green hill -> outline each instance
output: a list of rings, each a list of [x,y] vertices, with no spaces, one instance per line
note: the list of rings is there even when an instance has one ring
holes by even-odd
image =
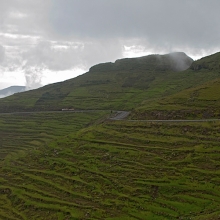
[[[99,64],[90,68],[89,72],[76,78],[59,83],[48,85],[39,89],[30,91],[20,94],[16,94],[6,99],[0,100],[0,112],[32,110],[59,110],[63,108],[92,109],[128,109],[130,110],[138,105],[144,100],[156,97],[165,92],[170,93],[173,88],[163,88],[164,91],[158,92],[157,90],[163,85],[158,85],[167,78],[172,78],[174,73],[184,70],[190,66],[193,60],[183,53],[173,53],[165,55],[152,55],[139,58],[134,58],[118,60],[114,63]],[[151,91],[153,86],[155,91]]]
[[[220,52],[217,53],[206,57],[205,57],[195,62],[191,65],[190,69],[195,70],[199,70],[203,71],[205,70],[214,71],[212,70],[217,71],[215,70],[220,71]]]
[[[175,74],[174,78],[171,80],[166,79],[167,86],[170,87],[175,83],[175,87],[183,87],[183,85],[189,85],[180,91],[176,91],[169,95],[164,97],[162,96],[158,99],[151,103],[151,100],[147,100],[140,105],[133,113],[133,118],[148,119],[152,118],[161,119],[183,119],[188,118],[192,119],[199,118],[216,118],[220,117],[220,94],[219,90],[220,82],[220,53],[216,53],[216,54],[206,57],[192,63],[191,67],[187,70],[180,73]],[[161,81],[161,85],[163,84]]]
[[[195,62],[185,54],[181,52],[162,55],[153,55],[137,58],[129,58],[118,60],[114,63],[105,63],[96,65],[90,68],[89,72],[70,80],[45,86],[38,89],[14,95],[0,100],[0,112],[27,111],[60,110],[64,108],[84,109],[127,110],[133,110],[132,117],[141,119],[154,118],[166,118],[215,117],[219,114],[217,110],[219,106],[218,97],[214,100],[218,93],[217,84],[220,74],[220,53],[205,57]],[[198,97],[198,91],[202,89],[203,91]],[[206,92],[202,88],[206,88]],[[197,112],[195,108],[199,108]]]

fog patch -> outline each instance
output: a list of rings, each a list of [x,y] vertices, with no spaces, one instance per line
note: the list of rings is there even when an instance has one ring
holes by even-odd
[[[0,64],[4,61],[5,57],[5,49],[1,44],[0,46]]]
[[[44,68],[36,67],[26,67],[24,70],[25,78],[26,82],[25,83],[26,89],[24,90],[28,91],[26,90],[36,89],[42,86],[42,81],[43,73],[42,75],[43,69]]]
[[[173,66],[175,70],[180,71],[182,71],[188,69],[191,65],[193,61],[193,59],[187,56],[185,53],[181,52],[173,52],[168,55],[171,59],[174,66]]]

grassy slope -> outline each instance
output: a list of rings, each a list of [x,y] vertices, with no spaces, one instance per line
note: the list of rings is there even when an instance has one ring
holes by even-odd
[[[45,145],[19,154],[9,154],[2,164],[0,183],[1,183],[0,216],[4,219],[116,219],[175,219],[179,218],[190,219],[217,219],[220,214],[219,209],[220,199],[219,146],[219,135],[220,123],[170,123],[116,122],[109,121],[101,124],[86,128],[76,133],[69,134]]]
[[[53,140],[73,132],[75,132],[99,118],[103,115],[109,113],[106,111],[101,112],[79,113],[70,112],[48,113],[42,113],[16,114],[12,115],[10,114],[6,114],[0,115],[0,146],[1,150],[0,155],[0,159],[4,159],[5,156],[9,153],[20,151],[24,151],[41,146]]]
[[[36,209],[32,210],[30,207],[31,201],[27,200],[25,204],[18,204],[16,196],[20,194],[21,198],[26,198],[26,194],[24,194],[19,184],[28,186],[29,182],[28,178],[22,181],[22,176],[27,174],[25,171],[21,176],[22,167],[20,167],[22,161],[25,157],[27,160],[24,165],[28,169],[30,169],[32,162],[36,162],[37,167],[39,165],[42,158],[38,158],[38,154],[41,153],[44,148],[48,148],[48,143],[61,137],[66,138],[71,134],[76,132],[86,126],[88,126],[96,121],[102,121],[110,112],[99,111],[99,112],[80,113],[66,112],[54,113],[6,114],[0,115],[0,183],[0,219],[50,219],[46,217],[49,213],[47,215],[43,214]],[[50,204],[45,207],[58,207],[59,205]],[[19,172],[20,178],[12,180],[17,176],[16,172]],[[54,149],[54,157],[58,156],[58,154]],[[42,207],[40,200],[36,204]],[[42,194],[47,193],[44,187]],[[68,210],[64,207],[60,207],[61,210]],[[35,175],[36,179],[38,179],[39,175]],[[27,157],[30,153],[32,157]],[[25,212],[27,212],[31,210],[30,214]],[[36,181],[34,184],[39,185]],[[31,190],[32,195],[34,191]]]
[[[9,111],[30,110],[45,110],[52,109],[59,110],[63,108],[96,109],[130,109],[134,108],[144,100],[158,97],[162,94],[171,94],[175,91],[179,91],[182,87],[184,88],[189,85],[184,85],[181,87],[172,86],[168,88],[165,83],[161,84],[167,78],[172,79],[174,74],[173,73],[190,66],[192,60],[183,53],[176,53],[174,59],[173,54],[160,56],[158,55],[153,55],[145,57],[119,60],[114,63],[99,64],[91,68],[89,72],[76,78],[60,83],[49,85],[39,89],[14,95],[5,99],[0,100],[0,110],[5,112]]]
[[[172,86],[175,88],[181,88],[179,91],[174,89],[173,94],[170,94],[163,96],[164,93],[158,98],[154,100],[146,100],[139,106],[136,109],[133,113],[132,117],[138,119],[148,119],[152,118],[169,119],[181,119],[188,118],[192,119],[199,118],[218,118],[220,115],[220,95],[219,91],[220,79],[220,53],[219,53],[206,57],[193,63],[189,70],[173,74],[173,78],[168,77],[162,82],[157,82],[157,87],[164,87],[171,88]],[[151,91],[150,87],[148,91]],[[154,90],[153,86],[152,90]]]

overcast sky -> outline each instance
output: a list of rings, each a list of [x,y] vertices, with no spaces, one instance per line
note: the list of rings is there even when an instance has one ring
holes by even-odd
[[[119,58],[141,56],[151,54],[162,54],[177,51],[182,51],[195,59],[220,51],[220,0],[214,0],[0,0],[0,89],[12,85],[25,85],[31,88],[36,88],[42,85],[71,78],[86,71],[93,65],[102,62],[114,61]]]

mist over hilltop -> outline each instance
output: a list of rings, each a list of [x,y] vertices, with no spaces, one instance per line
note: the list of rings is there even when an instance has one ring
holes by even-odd
[[[146,69],[158,71],[160,70],[169,71],[167,70],[174,71],[181,71],[185,70],[190,67],[193,61],[193,59],[187,56],[185,53],[181,52],[173,52],[173,53],[162,55],[151,55],[135,58],[126,58],[117,60],[113,63],[111,62],[98,64],[94,66],[91,67],[89,71],[91,72],[104,71],[110,71],[131,70],[135,70],[136,69],[137,71],[142,70],[148,70]]]

